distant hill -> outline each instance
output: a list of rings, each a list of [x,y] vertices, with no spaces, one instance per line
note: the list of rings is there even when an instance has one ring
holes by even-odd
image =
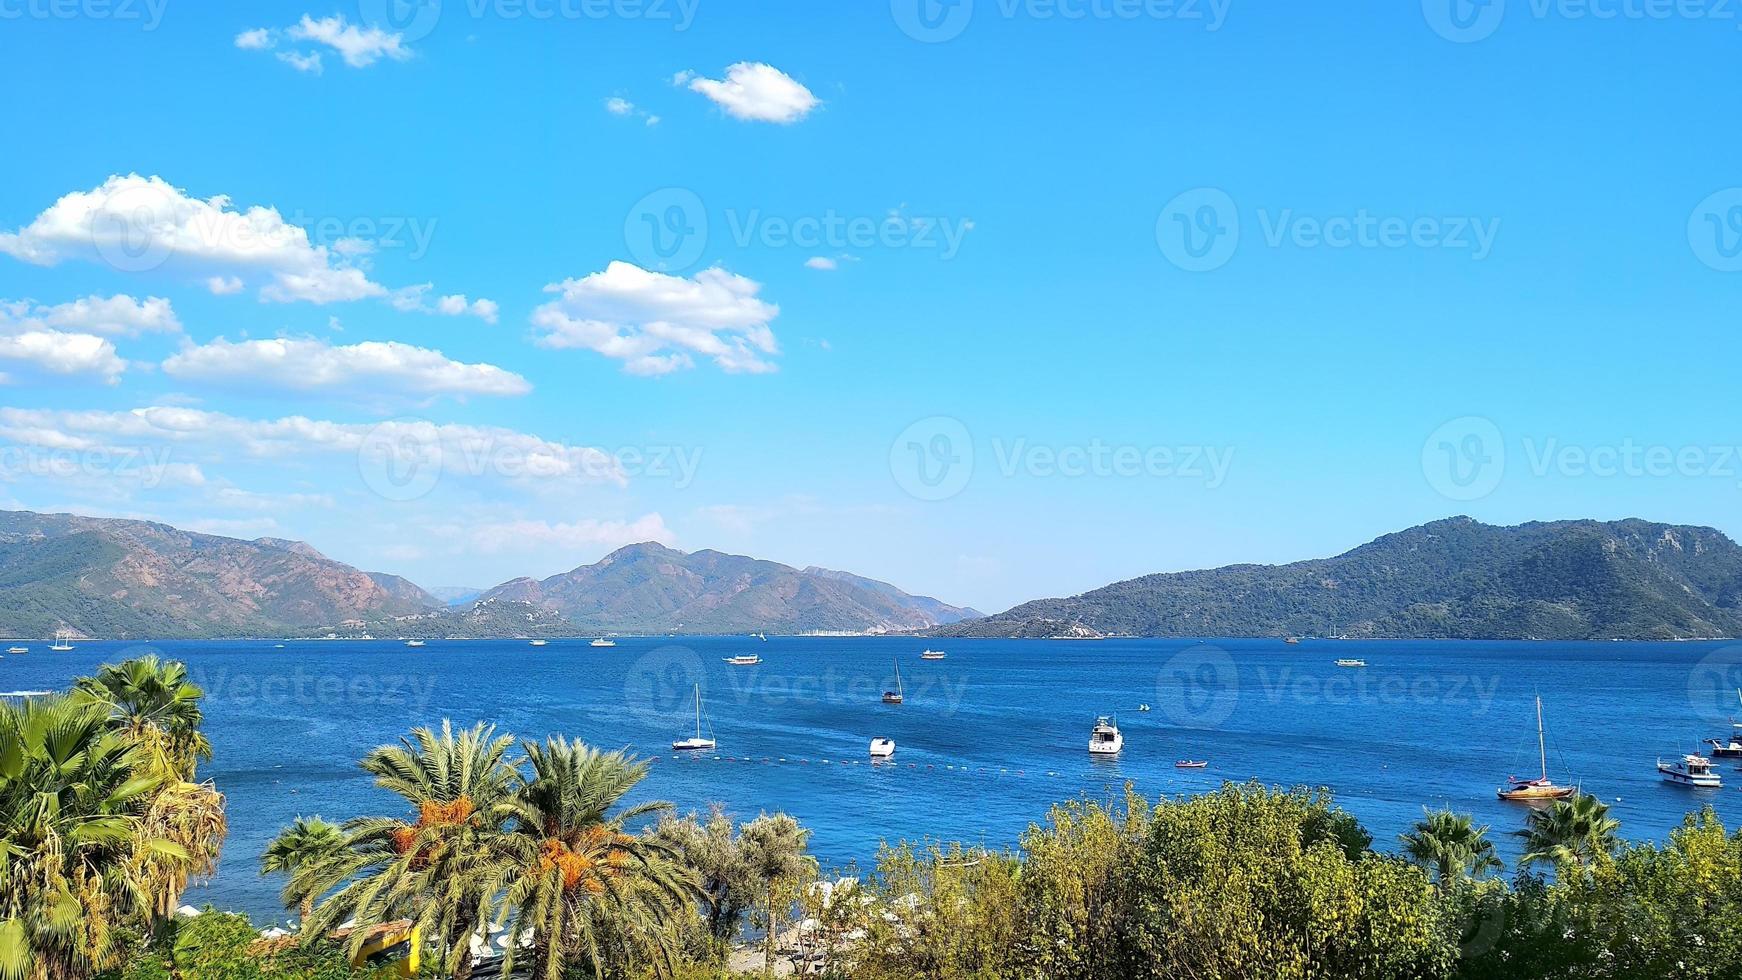
[[[0,636],[46,636],[62,628],[82,636],[154,638],[281,635],[346,621],[415,614],[441,606],[435,598],[401,577],[365,572],[327,558],[306,544],[268,537],[250,541],[185,531],[152,522],[0,510]]]
[[[973,616],[975,611],[948,605],[932,598],[912,596],[891,585],[840,572],[812,568],[801,570],[783,564],[708,550],[686,553],[649,542],[619,549],[598,562],[541,580],[519,578],[490,589],[479,601],[506,599],[531,603],[564,616],[586,632],[668,632],[701,633],[842,631],[846,632],[886,632],[916,630]]]
[[[487,589],[483,587],[461,586],[430,586],[426,591],[439,600],[449,606],[460,605],[471,602],[481,596]]]
[[[938,628],[946,636],[1040,636],[1114,634],[1153,636],[1346,636],[1399,638],[1590,639],[1724,638],[1742,636],[1742,548],[1716,529],[1628,520],[1608,523],[1584,520],[1497,527],[1460,517],[1389,534],[1336,557],[1275,566],[1249,565],[1142,576],[1072,597],[1036,600],[986,618]]]

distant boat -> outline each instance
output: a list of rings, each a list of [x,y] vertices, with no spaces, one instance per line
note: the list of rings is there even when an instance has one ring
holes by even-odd
[[[1701,755],[1690,754],[1683,756],[1681,760],[1666,763],[1659,759],[1657,769],[1665,781],[1672,784],[1697,788],[1721,789],[1721,776],[1716,770],[1712,761]]]
[[[1503,800],[1521,801],[1557,800],[1573,796],[1577,791],[1576,787],[1557,786],[1548,777],[1546,767],[1546,745],[1541,698],[1537,697],[1536,704],[1538,722],[1540,778],[1528,780],[1510,777],[1508,786],[1497,791],[1498,797]]]
[[[1339,659],[1334,662],[1336,666],[1342,668],[1363,668],[1369,665],[1364,660],[1358,659]]]
[[[421,639],[412,639],[406,641],[405,645],[408,647],[417,648],[424,647],[427,643]]]
[[[702,710],[699,683],[695,687],[695,733],[693,737],[676,740],[672,743],[672,749],[682,751],[713,749],[717,746],[713,735],[710,721],[708,737],[704,738],[702,734]]]
[[[28,653],[28,647],[24,646],[13,646],[8,648],[6,652],[9,654],[24,654]]]
[[[57,631],[54,640],[48,648],[50,651],[59,652],[65,652],[72,651],[74,648],[70,640],[70,635],[62,631]]]
[[[602,648],[607,647],[614,647],[616,644],[614,640],[606,637],[600,637],[590,642],[590,646]]]
[[[919,657],[923,660],[940,660],[945,659],[947,653],[940,651],[928,650],[922,652]]]
[[[761,641],[766,642],[767,639],[765,634],[760,632],[754,635]]]
[[[1091,754],[1102,755],[1113,755],[1122,751],[1123,737],[1114,720],[1104,716],[1098,718],[1091,732],[1088,749]]]
[[[1291,636],[1284,639],[1285,644],[1293,645],[1297,645],[1301,642],[1300,638]]]
[[[1175,768],[1184,769],[1198,769],[1207,768],[1208,761],[1188,760],[1179,760],[1174,764]]]
[[[532,639],[529,644],[534,647],[542,647],[548,644],[545,639]]]
[[[896,746],[894,740],[886,737],[877,737],[870,740],[869,755],[873,758],[889,758],[893,756]]]
[[[1707,744],[1711,746],[1710,754],[1714,757],[1742,757],[1742,722],[1738,722],[1732,719],[1731,731],[1727,742],[1717,739],[1707,739]],[[1742,690],[1738,690],[1738,698],[1742,701]]]
[[[898,661],[894,663],[895,671],[895,679],[896,685],[893,691],[885,691],[882,696],[882,702],[886,704],[901,704],[904,700],[904,695]]]
[[[724,662],[736,666],[749,666],[756,665],[761,663],[761,658],[755,654],[750,654],[746,655],[740,655],[724,658]]]

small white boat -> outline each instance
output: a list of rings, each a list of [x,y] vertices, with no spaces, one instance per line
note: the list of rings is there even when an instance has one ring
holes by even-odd
[[[870,758],[889,758],[893,756],[896,746],[894,740],[886,737],[876,737],[870,741],[869,752]]]
[[[1336,666],[1342,668],[1363,668],[1369,665],[1364,660],[1358,659],[1339,659],[1334,662]]]
[[[756,665],[761,663],[760,655],[750,654],[748,655],[740,655],[724,658],[724,662],[736,666],[749,666]]]
[[[70,641],[70,635],[62,631],[57,631],[54,640],[48,648],[50,651],[59,652],[65,652],[72,651],[74,648]]]
[[[590,646],[599,648],[612,647],[616,645],[615,641],[606,637],[600,637],[590,642]]]
[[[703,719],[699,683],[695,687],[695,736],[676,740],[672,744],[673,750],[681,751],[710,750],[717,746],[711,728],[711,721],[708,727],[708,736],[704,738],[702,734]]]
[[[1089,753],[1099,755],[1113,755],[1122,751],[1123,737],[1114,719],[1103,716],[1098,718],[1092,730],[1088,745]]]
[[[1657,767],[1664,780],[1672,784],[1700,788],[1721,788],[1721,776],[1712,761],[1701,755],[1690,754],[1683,756],[1680,760],[1667,763],[1659,759]]]
[[[923,660],[940,660],[945,659],[946,653],[942,651],[928,650],[922,652],[919,657]]]
[[[7,649],[5,653],[12,654],[23,654],[28,653],[28,647],[24,646],[12,646]]]
[[[542,647],[547,645],[547,641],[544,639],[530,639],[530,645],[534,647]]]
[[[1141,713],[1144,712],[1148,712],[1151,710],[1151,706],[1147,703],[1140,703],[1137,710]]]
[[[419,639],[412,639],[406,641],[405,645],[408,647],[417,648],[424,647],[427,643],[423,640]]]

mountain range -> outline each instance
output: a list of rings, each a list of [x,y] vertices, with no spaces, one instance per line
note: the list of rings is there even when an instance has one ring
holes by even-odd
[[[1100,635],[1555,639],[1561,640],[1722,638],[1742,635],[1742,548],[1716,529],[1628,520],[1607,523],[1585,520],[1491,526],[1461,516],[1386,535],[1336,557],[1277,565],[1238,565],[1199,571],[1147,575],[1070,597],[1031,601],[994,616],[942,627],[934,632],[947,636],[1088,637]]]

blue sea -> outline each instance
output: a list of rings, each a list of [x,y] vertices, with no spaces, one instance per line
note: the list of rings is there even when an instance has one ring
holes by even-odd
[[[356,765],[363,753],[418,726],[487,721],[526,739],[562,734],[604,747],[625,747],[655,761],[637,797],[668,800],[681,812],[721,806],[737,818],[784,810],[811,828],[813,852],[827,869],[870,864],[881,842],[929,837],[1008,846],[1056,800],[1118,796],[1127,780],[1149,796],[1202,792],[1230,779],[1329,787],[1385,848],[1428,806],[1451,805],[1490,825],[1508,859],[1525,811],[1493,793],[1507,775],[1537,772],[1535,698],[1541,695],[1547,717],[1550,774],[1610,801],[1628,837],[1659,839],[1703,803],[1733,815],[1742,774],[1727,760],[1722,791],[1698,791],[1661,784],[1654,762],[1699,749],[1702,739],[1727,732],[1742,682],[1742,644],[1263,640],[935,641],[948,659],[923,662],[924,641],[898,638],[620,638],[614,648],[592,648],[587,641],[434,641],[415,649],[396,641],[88,642],[67,653],[48,653],[45,642],[0,661],[0,692],[57,689],[102,663],[150,652],[185,661],[206,692],[206,727],[216,755],[201,771],[227,795],[231,831],[219,874],[186,900],[249,912],[260,922],[283,918],[275,881],[258,876],[258,855],[268,840],[297,814],[333,819],[400,812]],[[1090,759],[1085,749],[1090,726],[1100,714],[1115,715],[1127,741],[1117,760]],[[719,750],[674,758],[669,742],[694,732],[696,686]],[[866,747],[874,735],[897,740],[894,760],[872,765]],[[906,700],[897,707],[880,703],[898,664]],[[759,653],[759,667],[728,666],[724,657]],[[1179,759],[1209,760],[1206,770],[1175,769]],[[1336,667],[1339,658],[1365,659],[1366,668]]]

